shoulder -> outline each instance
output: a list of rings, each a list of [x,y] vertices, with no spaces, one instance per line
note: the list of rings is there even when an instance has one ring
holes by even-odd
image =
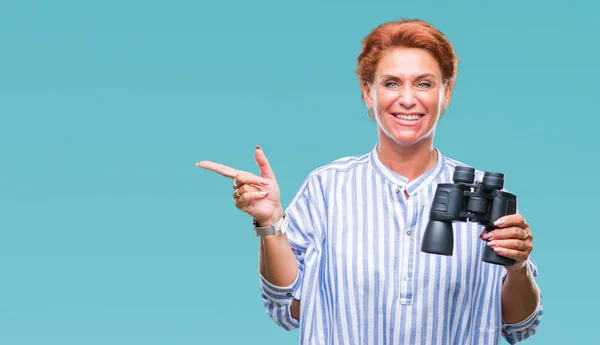
[[[364,153],[362,154],[343,156],[333,160],[325,164],[318,166],[308,173],[299,189],[301,193],[308,193],[311,191],[324,190],[338,179],[344,177],[346,172],[351,172],[354,170],[363,168],[369,163],[370,153]]]
[[[319,166],[314,169],[308,174],[308,178],[320,178],[326,175],[334,175],[337,173],[341,173],[350,171],[356,169],[358,169],[370,163],[369,162],[370,153],[362,153],[364,154],[350,155],[341,157],[331,161],[323,165]]]

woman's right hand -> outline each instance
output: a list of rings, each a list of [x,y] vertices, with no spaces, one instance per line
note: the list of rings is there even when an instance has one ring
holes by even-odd
[[[264,153],[258,145],[255,151],[255,159],[260,171],[260,176],[244,171],[239,170],[217,163],[209,161],[201,161],[195,164],[199,167],[216,172],[222,175],[233,179],[233,198],[238,209],[248,214],[256,220],[260,226],[270,226],[279,220],[283,215],[283,211],[280,199],[280,191],[274,174]]]

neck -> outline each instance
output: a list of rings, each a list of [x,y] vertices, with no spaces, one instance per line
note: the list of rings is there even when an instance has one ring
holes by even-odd
[[[438,159],[437,152],[433,146],[433,138],[427,138],[415,144],[408,146],[404,146],[393,141],[388,136],[382,135],[378,143],[377,149],[378,156],[383,164],[393,171],[411,181],[417,178],[433,167]]]

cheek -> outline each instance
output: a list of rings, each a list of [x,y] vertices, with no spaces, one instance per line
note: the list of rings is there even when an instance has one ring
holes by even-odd
[[[398,98],[398,96],[396,93],[387,91],[389,92],[378,92],[377,95],[376,102],[378,107],[382,109],[386,109],[388,108],[395,103]]]
[[[438,108],[439,106],[440,99],[438,94],[436,93],[425,93],[427,94],[422,94],[417,97],[420,103],[429,110],[434,110]]]

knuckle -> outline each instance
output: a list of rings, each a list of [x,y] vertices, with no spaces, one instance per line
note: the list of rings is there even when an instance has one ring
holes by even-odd
[[[518,236],[522,235],[522,231],[521,229],[517,227],[513,227],[512,229],[512,233],[515,237],[519,237]]]
[[[254,191],[256,189],[252,186],[247,184],[245,184],[240,187],[240,194],[245,193],[243,194],[249,193]]]

